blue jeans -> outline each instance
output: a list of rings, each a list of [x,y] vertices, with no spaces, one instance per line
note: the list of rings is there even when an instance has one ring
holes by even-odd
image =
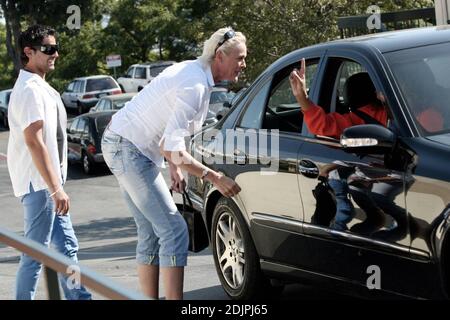
[[[346,179],[328,179],[328,184],[333,190],[335,195],[336,201],[336,213],[334,221],[330,227],[335,230],[344,231],[348,229],[347,224],[353,219],[354,215],[354,208],[348,196],[349,194],[349,188]]]
[[[54,203],[47,190],[42,190],[35,192],[31,186],[30,190],[31,192],[21,197],[21,201],[24,208],[24,227],[25,237],[47,246],[51,243],[55,247],[57,251],[65,255],[77,263],[78,242],[71,222],[69,214],[62,216],[55,214]],[[29,300],[34,299],[38,280],[43,265],[26,254],[22,254],[16,279],[16,300]],[[81,285],[73,284],[71,280],[59,275],[60,284],[63,289],[66,299],[73,300],[88,300],[92,298],[90,293]]]
[[[122,193],[133,216],[137,227],[138,241],[136,251],[136,259],[139,264],[150,265],[158,265],[165,267],[185,266],[187,262],[187,257],[189,240],[186,222],[178,211],[160,170],[151,160],[140,152],[135,145],[128,140],[106,129],[102,139],[102,151],[106,163],[117,179]]]

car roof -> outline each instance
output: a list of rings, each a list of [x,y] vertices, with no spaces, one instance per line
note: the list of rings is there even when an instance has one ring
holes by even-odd
[[[110,78],[114,80],[111,76],[107,75],[95,75],[91,76],[88,76],[75,78],[74,80],[82,80],[93,79]]]
[[[132,93],[127,93],[111,95],[102,97],[101,99],[106,100],[110,100],[112,101],[125,99],[134,97],[137,93],[135,92],[130,92]]]
[[[177,63],[174,61],[160,61],[156,62],[148,62],[144,63],[136,64],[131,65],[131,67],[136,66],[146,66],[144,67],[151,66],[149,67],[156,66],[160,66],[171,65]]]
[[[450,42],[450,28],[449,24],[444,26],[430,27],[417,28],[377,33],[355,37],[344,39],[335,40],[327,43],[330,44],[356,44],[370,46],[377,49],[382,53],[400,50],[403,49],[423,46],[446,42]]]

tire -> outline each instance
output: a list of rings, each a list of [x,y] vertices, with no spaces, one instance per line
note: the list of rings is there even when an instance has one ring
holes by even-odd
[[[218,201],[213,214],[211,240],[214,261],[217,273],[223,288],[229,297],[234,300],[245,300],[267,296],[271,296],[273,292],[270,282],[263,274],[260,268],[259,257],[255,247],[246,223],[238,207],[229,199],[223,197]],[[281,292],[283,288],[274,291]]]
[[[82,155],[82,162],[83,172],[86,174],[90,175],[94,173],[95,171],[95,164],[90,158],[87,154],[88,153],[83,152]]]
[[[139,92],[144,88],[141,86],[139,86],[137,89],[138,93]]]

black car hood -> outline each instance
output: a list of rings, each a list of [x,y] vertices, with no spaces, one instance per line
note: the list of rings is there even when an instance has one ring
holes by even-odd
[[[427,139],[432,141],[440,143],[447,146],[450,146],[450,133],[444,133],[446,134],[441,134],[432,136],[428,136]]]

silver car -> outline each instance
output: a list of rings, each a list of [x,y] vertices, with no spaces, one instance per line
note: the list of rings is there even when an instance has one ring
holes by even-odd
[[[111,95],[123,93],[119,85],[113,77],[104,75],[83,77],[74,79],[67,87],[61,97],[67,109],[77,110],[79,114],[89,111],[89,109],[95,105],[101,97]]]

